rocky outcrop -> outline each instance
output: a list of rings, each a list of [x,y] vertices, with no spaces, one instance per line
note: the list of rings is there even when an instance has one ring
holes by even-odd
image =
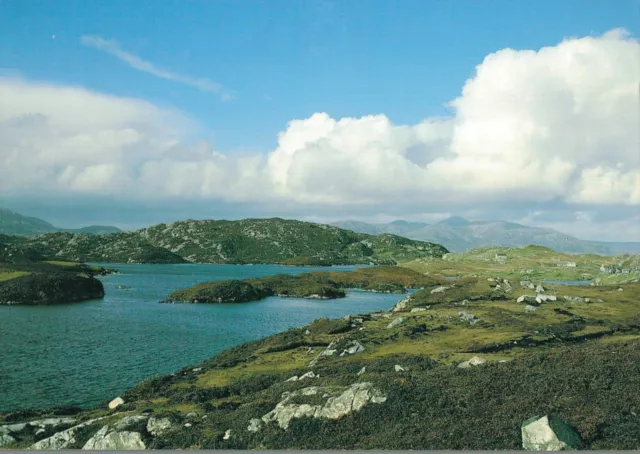
[[[141,450],[146,449],[146,447],[139,432],[119,431],[111,429],[109,425],[105,425],[91,438],[87,442],[82,449],[85,450]]]
[[[522,433],[522,445],[523,449],[531,451],[549,451],[572,450],[580,449],[582,443],[577,433],[568,425],[558,418],[546,416],[541,417],[535,416],[523,422],[521,429]]]
[[[373,403],[379,404],[385,402],[387,398],[369,382],[352,384],[348,389],[337,389],[318,387],[310,387],[282,395],[283,400],[277,404],[273,410],[262,417],[264,423],[276,422],[283,429],[287,429],[292,419],[307,417],[327,419],[338,419],[352,412],[358,411],[368,404]],[[326,401],[323,405],[317,404],[293,403],[294,398],[302,398],[308,396],[319,396],[326,396]]]
[[[460,368],[468,368],[486,363],[486,359],[476,356],[475,356],[470,359],[461,363],[456,367]]]
[[[75,435],[81,429],[98,421],[107,418],[105,417],[89,420],[63,431],[56,433],[52,436],[39,441],[29,447],[28,449],[39,450],[54,450],[67,449],[76,442]]]
[[[392,329],[400,325],[406,321],[406,318],[404,317],[398,317],[395,319],[387,325],[387,329]]]
[[[172,423],[170,419],[166,417],[162,418],[150,417],[147,423],[147,430],[151,435],[156,436],[161,435],[167,431],[172,428]]]

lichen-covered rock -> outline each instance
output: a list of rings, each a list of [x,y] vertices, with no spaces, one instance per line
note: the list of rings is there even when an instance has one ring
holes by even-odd
[[[15,443],[16,439],[10,435],[6,434],[0,434],[0,448],[7,447]]]
[[[255,418],[254,418],[249,421],[249,424],[247,428],[247,431],[252,432],[258,432],[261,428],[262,424],[262,420]]]
[[[161,435],[167,431],[172,427],[172,423],[170,419],[166,417],[162,418],[150,417],[147,423],[147,430],[151,435],[156,436]]]
[[[476,356],[475,356],[470,359],[461,363],[456,367],[460,368],[468,368],[486,363],[486,359]]]
[[[338,419],[354,411],[358,411],[369,403],[384,403],[387,398],[370,383],[357,383],[346,389],[343,388],[339,395],[335,395],[337,390],[319,387],[309,387],[290,393],[283,393],[283,399],[273,410],[262,417],[263,423],[276,422],[283,429],[287,429],[292,419],[307,417],[330,419]],[[321,395],[328,400],[322,405],[314,405],[303,403],[298,404],[290,402],[293,398],[303,396],[315,396]]]
[[[144,450],[146,447],[141,437],[140,433],[136,432],[122,431],[111,430],[110,425],[105,425],[91,438],[87,442],[82,449],[85,450]]]
[[[581,441],[577,433],[568,425],[558,418],[545,416],[541,417],[535,416],[523,422],[521,429],[522,433],[522,445],[523,449],[533,451],[548,451],[573,450],[581,448]]]

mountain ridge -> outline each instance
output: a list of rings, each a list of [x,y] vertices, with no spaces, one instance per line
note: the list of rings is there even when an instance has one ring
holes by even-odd
[[[74,229],[68,229],[56,227],[48,222],[36,217],[26,216],[11,210],[0,207],[0,234],[29,236],[47,233],[60,232],[95,234],[118,233],[123,230],[113,226],[92,225]]]

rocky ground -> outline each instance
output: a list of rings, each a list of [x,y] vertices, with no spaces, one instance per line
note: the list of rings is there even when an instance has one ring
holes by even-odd
[[[204,362],[148,381],[94,409],[57,409],[1,415],[0,438],[3,447],[45,449],[145,449],[160,448],[189,449],[509,449],[556,450],[566,448],[603,449],[636,449],[640,444],[640,284],[588,287],[548,286],[539,281],[513,281],[504,276],[482,277],[464,276],[455,281],[432,280],[385,312],[353,315],[337,320],[322,319],[305,326],[232,348]]]

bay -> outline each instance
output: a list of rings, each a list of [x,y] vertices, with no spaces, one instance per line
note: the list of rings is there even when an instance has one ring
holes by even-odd
[[[347,271],[360,268],[356,266],[322,267],[295,267],[272,265],[101,265],[118,269],[121,273],[102,277],[106,295],[102,300],[47,306],[0,306],[0,411],[70,405],[89,407],[113,398],[148,378],[169,373],[191,364],[196,364],[230,347],[302,325],[322,317],[337,318],[345,315],[390,309],[403,295],[349,291],[346,298],[334,300],[316,300],[275,297],[256,302],[236,304],[160,304],[172,291],[206,281],[260,277],[279,273],[294,274],[316,271]]]

